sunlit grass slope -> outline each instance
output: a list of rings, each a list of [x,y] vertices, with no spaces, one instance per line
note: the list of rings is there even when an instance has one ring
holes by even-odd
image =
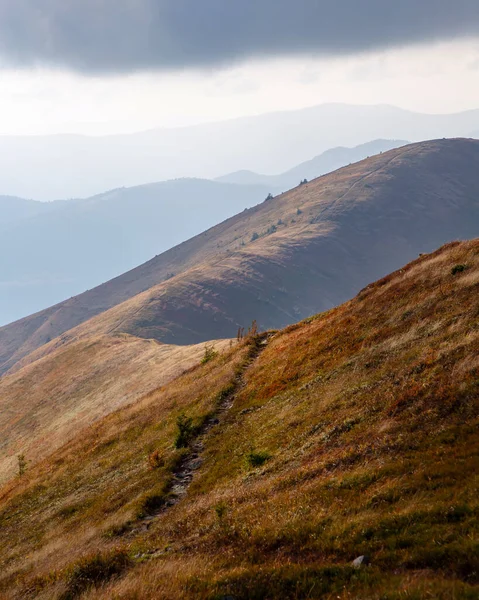
[[[14,476],[18,469],[18,455],[24,455],[29,464],[34,464],[100,418],[117,409],[132,402],[176,377],[184,370],[198,363],[204,353],[204,344],[193,346],[173,346],[122,334],[114,336],[91,337],[62,346],[55,347],[55,341],[50,344],[49,352],[15,372],[0,379],[0,483]],[[211,343],[219,349],[228,345],[229,341],[222,340]]]
[[[1,584],[4,597],[139,599],[211,599],[358,598],[369,599],[438,598],[446,599],[477,598],[479,593],[478,491],[479,409],[479,245],[477,241],[450,244],[367,287],[348,303],[276,333],[252,363],[247,360],[258,340],[248,339],[97,424],[2,491],[0,503]],[[155,510],[167,501],[173,471],[189,448],[175,449],[176,421],[182,412],[200,425],[242,374],[232,407],[204,439],[203,460],[184,499],[158,515]],[[367,554],[370,564],[357,570],[351,566],[352,560]]]

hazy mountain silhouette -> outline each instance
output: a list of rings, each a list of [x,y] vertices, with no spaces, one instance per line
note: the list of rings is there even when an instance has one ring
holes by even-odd
[[[340,104],[327,104],[299,110],[281,112],[174,129],[157,129],[133,134],[96,137],[73,135],[39,136],[0,136],[0,189],[4,194],[50,200],[69,197],[87,197],[105,190],[180,177],[213,178],[242,169],[269,174],[280,173],[330,148],[341,146],[351,147],[376,139],[398,139],[414,141],[447,137],[467,137],[479,128],[479,110],[447,115],[428,115],[411,112],[387,105],[359,106]]]
[[[273,191],[280,190],[284,191],[296,186],[304,179],[310,180],[350,164],[380,153],[406,145],[408,141],[398,140],[375,140],[353,148],[337,147],[326,151],[320,155],[295,167],[281,174],[270,176],[244,170],[218,177],[216,181],[249,185],[262,185],[269,186]]]
[[[368,156],[404,144],[398,141],[378,140],[356,148],[341,148],[333,149],[276,177],[258,176],[247,181],[231,176],[220,177],[216,182],[194,179],[185,179],[114,190],[86,199],[44,203],[14,198],[0,198],[0,230],[4,221],[3,233],[0,239],[0,252],[7,258],[0,263],[0,325],[16,320],[98,285],[128,270],[238,212],[262,202],[269,193],[275,194],[296,186],[305,177],[309,179]]]
[[[87,337],[116,333],[124,333],[167,343],[186,344],[234,336],[238,326],[246,326],[255,318],[263,328],[280,327],[332,307],[349,298],[365,285],[424,252],[428,252],[449,240],[476,237],[479,226],[479,140],[454,139],[412,144],[365,160],[314,180],[241,213],[160,255],[131,271],[79,296],[0,329],[0,369],[5,370],[39,358],[59,346]]]
[[[241,186],[204,180],[185,179],[111,191],[88,199],[48,203],[0,198],[0,256],[4,257],[0,264],[0,323],[4,324],[49,306],[112,278],[246,208],[258,204],[266,197],[268,190],[260,186]]]

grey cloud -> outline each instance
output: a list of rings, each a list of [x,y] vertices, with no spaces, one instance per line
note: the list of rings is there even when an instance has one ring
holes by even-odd
[[[213,67],[255,57],[301,54],[336,54],[376,49],[432,40],[479,35],[479,0],[0,0],[0,58],[4,64],[23,66],[42,64],[65,67],[82,72],[126,72],[138,70]]]

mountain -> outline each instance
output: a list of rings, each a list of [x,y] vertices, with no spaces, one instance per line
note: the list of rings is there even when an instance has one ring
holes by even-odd
[[[10,222],[2,227],[0,222],[0,256],[9,258],[0,262],[0,324],[11,322],[96,286],[128,270],[234,214],[265,199],[269,190],[260,186],[241,186],[204,180],[184,179],[110,191],[88,199],[46,203],[0,198],[0,219]]]
[[[398,140],[375,140],[353,148],[338,147],[326,151],[320,155],[289,170],[282,174],[274,176],[261,175],[250,171],[240,171],[217,178],[217,181],[247,185],[260,185],[269,186],[272,192],[285,190],[296,186],[305,179],[313,179],[347,165],[386,151],[406,145],[409,142]]]
[[[270,192],[277,193],[295,186],[305,177],[310,178],[403,144],[399,142],[378,140],[353,149],[334,149],[277,177],[260,176],[248,177],[235,176],[220,178],[215,182],[196,179],[183,179],[109,191],[91,198],[44,203],[14,198],[0,197],[0,255],[9,257],[0,263],[0,325],[7,324],[92,288],[130,269],[238,212],[261,202]],[[238,183],[246,187],[239,190]]]
[[[250,336],[138,400],[88,427],[36,465],[29,453],[17,462],[23,473],[0,490],[0,593],[5,600],[21,598],[55,599],[90,598],[105,600],[134,598],[184,600],[221,598],[287,600],[313,598],[412,598],[473,599],[479,595],[477,460],[479,441],[479,337],[478,324],[479,240],[447,245],[370,285],[345,304],[280,331]]]
[[[340,104],[326,104],[308,108],[172,129],[157,129],[133,134],[91,137],[75,135],[31,136],[0,136],[0,189],[4,194],[44,200],[73,197],[88,197],[108,189],[137,186],[145,183],[183,177],[212,178],[242,169],[269,174],[282,172],[336,146],[356,146],[374,139],[406,139],[412,141],[448,137],[467,137],[479,128],[479,110],[447,115],[431,115],[416,113],[385,105],[359,106]]]
[[[141,266],[94,289],[0,329],[0,372],[15,370],[65,345],[95,336],[124,333],[169,344],[197,344],[212,338],[220,339],[234,337],[239,327],[246,327],[256,318],[261,328],[278,328],[323,310],[327,310],[350,298],[365,285],[396,268],[401,264],[450,240],[474,238],[479,228],[479,179],[476,171],[479,160],[479,141],[456,139],[418,143],[384,153],[319,178],[243,212],[154,258]]]
[[[42,203],[17,197],[5,196],[0,196],[0,231],[2,231],[3,227],[21,219],[38,215],[48,211],[49,207],[49,203]]]

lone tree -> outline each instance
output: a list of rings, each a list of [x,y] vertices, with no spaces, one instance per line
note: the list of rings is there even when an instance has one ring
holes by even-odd
[[[275,197],[270,193],[269,193],[265,200],[266,201],[272,200]]]

